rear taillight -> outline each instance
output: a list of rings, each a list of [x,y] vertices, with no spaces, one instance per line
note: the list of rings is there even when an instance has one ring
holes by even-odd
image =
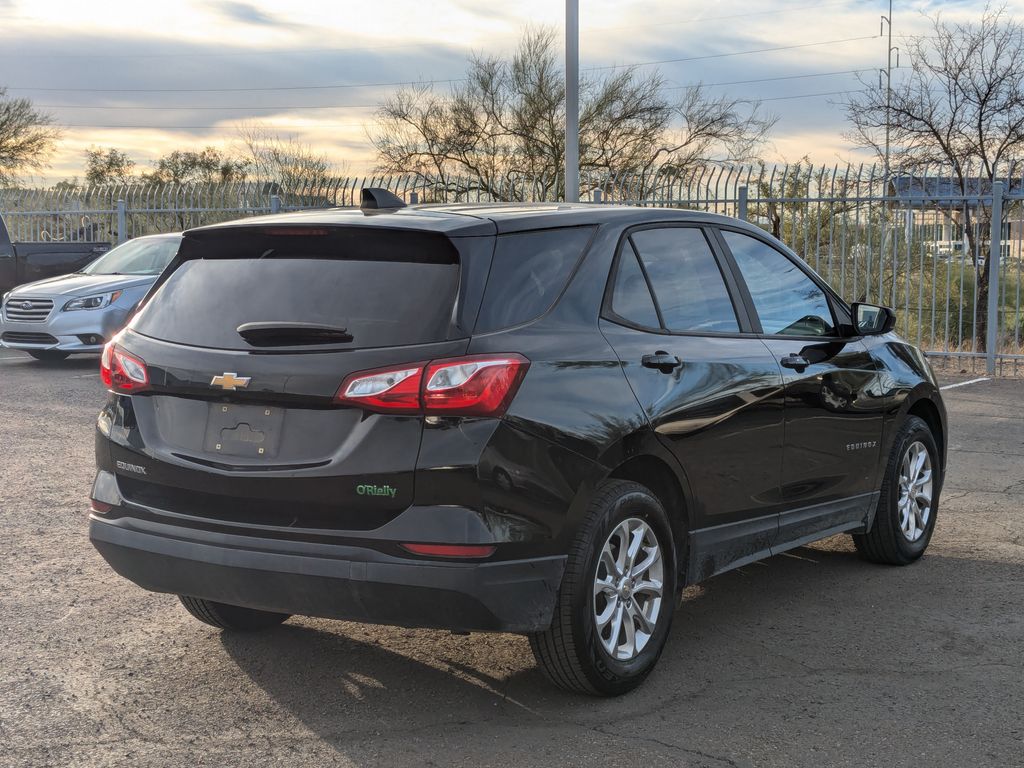
[[[101,378],[105,386],[118,393],[133,393],[149,388],[148,373],[145,362],[139,358],[126,352],[118,347],[115,341],[111,341],[105,345],[101,358],[100,365]]]
[[[517,354],[497,357],[464,358],[432,362],[427,368],[422,396],[425,413],[473,416],[494,416],[504,413],[512,399],[529,365],[526,359]]]
[[[335,398],[335,402],[357,405],[368,410],[413,413],[418,413],[421,407],[420,392],[424,364],[409,364],[402,367],[359,372],[348,376],[342,384]]]
[[[335,397],[336,403],[357,406],[371,411],[448,416],[469,416],[496,417],[503,414],[512,400],[529,366],[529,361],[520,354],[494,356],[471,356],[355,373],[346,378]]]

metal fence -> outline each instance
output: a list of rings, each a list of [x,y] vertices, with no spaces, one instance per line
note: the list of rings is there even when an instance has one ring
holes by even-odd
[[[899,332],[935,356],[974,371],[981,363],[989,373],[1024,371],[1024,164],[1009,164],[995,182],[968,171],[960,182],[946,168],[924,169],[914,174],[885,174],[875,165],[822,167],[798,164],[772,167],[706,167],[684,177],[661,173],[645,179],[611,180],[595,189],[594,199],[634,204],[691,208],[734,216],[757,224],[785,242],[848,299],[888,305],[897,309]]]
[[[996,183],[967,173],[964,185],[953,181],[948,170],[938,168],[886,177],[877,166],[826,167],[797,164],[785,166],[707,166],[685,173],[667,166],[642,174],[594,176],[583,181],[584,198],[594,202],[687,208],[719,213],[751,221],[783,240],[848,299],[887,304],[898,309],[899,332],[934,355],[970,369],[983,363],[989,372],[1024,370],[1024,165],[1009,165]],[[498,182],[472,178],[406,176],[321,179],[286,186],[272,181],[173,186],[135,185],[0,190],[0,209],[15,240],[76,240],[121,242],[139,235],[178,230],[248,216],[303,208],[357,205],[361,187],[385,187],[410,202],[535,201],[553,198],[559,179],[505,178]]]

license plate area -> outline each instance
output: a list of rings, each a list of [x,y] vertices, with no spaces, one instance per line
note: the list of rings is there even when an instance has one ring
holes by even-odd
[[[275,458],[278,453],[285,410],[277,407],[213,403],[209,403],[204,445],[204,450],[209,453],[249,458]]]

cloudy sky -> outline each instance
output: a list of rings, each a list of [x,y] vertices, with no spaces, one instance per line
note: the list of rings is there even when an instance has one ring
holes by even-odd
[[[378,4],[345,0],[305,0],[293,4],[260,0],[101,0],[0,0],[0,82],[12,95],[29,97],[64,125],[64,139],[50,169],[37,180],[50,182],[82,173],[84,149],[94,146],[121,148],[144,167],[169,149],[231,145],[240,124],[258,122],[283,135],[295,136],[357,173],[372,169],[374,157],[366,135],[377,105],[399,82],[436,81],[438,89],[464,73],[466,56],[474,52],[499,53],[511,50],[526,23],[562,26],[565,6],[557,0],[390,0]],[[713,92],[764,100],[764,106],[781,117],[767,154],[771,160],[795,160],[808,153],[815,161],[832,163],[863,159],[843,138],[842,92],[860,87],[854,69],[871,79],[884,63],[886,41],[878,34],[889,0],[783,0],[704,2],[685,0],[581,0],[581,68],[586,69],[638,63],[658,69],[675,89],[697,82],[709,83]],[[965,19],[980,14],[984,2],[895,1],[894,40],[926,30],[925,12]]]

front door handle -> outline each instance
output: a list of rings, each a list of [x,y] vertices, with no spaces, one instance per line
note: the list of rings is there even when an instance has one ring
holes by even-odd
[[[802,373],[806,368],[810,366],[810,362],[803,356],[799,354],[791,354],[782,358],[780,362],[783,367],[794,369],[799,373]]]
[[[681,360],[676,356],[663,351],[658,351],[654,354],[643,355],[641,363],[644,367],[656,369],[662,373],[669,374],[676,368],[681,365]]]

